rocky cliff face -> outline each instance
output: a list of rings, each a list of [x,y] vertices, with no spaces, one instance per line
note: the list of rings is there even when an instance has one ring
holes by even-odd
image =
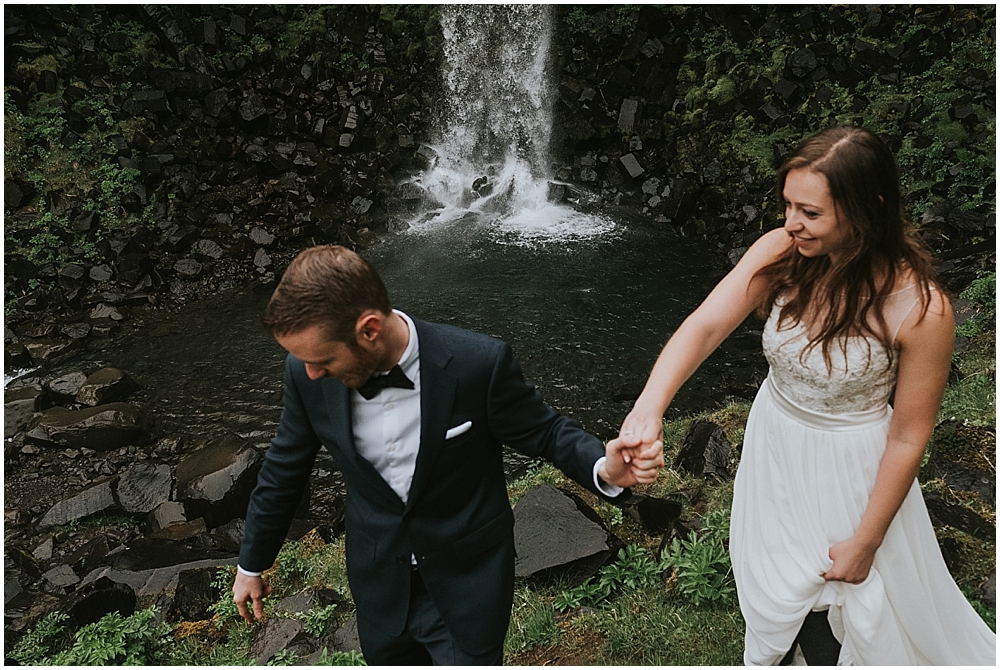
[[[17,6],[5,7],[7,54],[5,76],[5,296],[9,327],[54,314],[76,325],[71,341],[113,331],[137,307],[175,303],[255,278],[268,280],[291,252],[318,241],[363,246],[419,208],[422,195],[395,185],[426,165],[420,145],[432,138],[440,89],[441,27],[431,6]],[[912,213],[943,260],[953,288],[963,288],[995,242],[995,8],[624,6],[555,7],[555,177],[595,193],[589,204],[621,205],[701,239],[734,261],[759,234],[778,223],[771,180],[779,161],[807,134],[832,124],[862,124],[883,134],[897,154]],[[28,360],[8,330],[9,353]]]
[[[772,177],[783,158],[806,136],[833,125],[861,125],[881,134],[896,153],[911,215],[919,222],[926,240],[941,254],[954,289],[967,285],[978,255],[995,247],[995,36],[995,12],[992,7],[932,8],[911,7],[713,6],[685,7],[586,6],[564,10],[556,124],[564,153],[561,177],[599,189],[606,199],[636,204],[645,215],[707,241],[735,261],[752,241],[779,222]]]

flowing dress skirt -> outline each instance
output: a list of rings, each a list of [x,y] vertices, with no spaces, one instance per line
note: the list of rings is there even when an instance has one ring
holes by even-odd
[[[828,609],[831,628],[842,645],[839,665],[996,665],[996,637],[959,591],[944,562],[917,481],[913,483],[878,550],[869,576],[861,585],[825,581],[820,575],[832,566],[827,550],[833,545],[850,537],[863,516],[886,444],[891,410],[888,406],[865,412],[836,415],[819,413],[793,404],[769,379],[764,381],[749,416],[740,466],[735,479],[730,548],[740,605],[746,622],[745,661],[748,665],[776,665],[791,647],[805,616],[812,610]]]

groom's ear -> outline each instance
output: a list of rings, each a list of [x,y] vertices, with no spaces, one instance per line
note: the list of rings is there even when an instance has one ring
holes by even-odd
[[[371,310],[362,314],[358,319],[355,326],[355,335],[356,339],[359,344],[366,343],[371,344],[377,340],[383,328],[383,319],[381,314],[375,310]]]

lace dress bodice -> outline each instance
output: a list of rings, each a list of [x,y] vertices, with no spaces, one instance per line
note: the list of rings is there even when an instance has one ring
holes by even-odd
[[[779,330],[778,325],[782,301],[778,300],[773,307],[763,331],[763,350],[770,366],[770,379],[784,396],[801,407],[828,414],[841,414],[867,411],[886,405],[897,377],[898,355],[889,357],[879,341],[871,337],[857,336],[848,337],[843,348],[838,343],[831,347],[829,370],[823,356],[822,345],[818,344],[803,356],[803,351],[808,345],[807,329],[804,323],[786,324]],[[894,340],[903,321],[920,299],[916,284],[890,294],[885,307],[886,321]]]

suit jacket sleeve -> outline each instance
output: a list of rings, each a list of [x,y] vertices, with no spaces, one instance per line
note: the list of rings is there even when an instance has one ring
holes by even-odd
[[[606,454],[602,441],[585,431],[580,423],[559,413],[544,403],[538,390],[524,380],[523,373],[508,344],[503,343],[494,368],[487,399],[491,432],[506,444],[529,456],[547,458],[572,479],[605,500],[610,499],[594,487],[593,468],[597,460]],[[621,500],[622,493],[615,500]]]
[[[296,372],[304,374],[302,364],[289,355],[286,359],[283,407],[278,430],[270,445],[249,503],[239,561],[241,567],[250,571],[263,571],[271,566],[281,547],[296,509],[307,489],[310,474],[320,443],[312,428],[295,382]]]

